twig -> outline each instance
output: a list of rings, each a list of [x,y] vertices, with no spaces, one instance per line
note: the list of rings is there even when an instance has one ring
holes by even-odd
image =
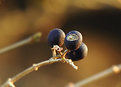
[[[24,40],[18,42],[14,44],[9,46],[2,49],[0,49],[0,54],[2,54],[12,50],[21,46],[28,44],[32,42],[36,42],[40,41],[40,38],[42,34],[41,33],[40,31],[39,33],[37,33]]]
[[[97,80],[103,78],[112,74],[116,74],[120,72],[121,70],[121,64],[117,65],[115,65],[99,73],[85,79],[80,81],[73,85],[75,86],[72,87],[81,87],[87,84]]]
[[[62,63],[63,61],[62,57],[61,59],[60,56],[55,56],[58,57],[59,57],[59,59],[55,59],[55,57],[53,57],[48,60],[35,64],[32,65],[32,66],[20,73],[11,78],[10,78],[0,87],[15,87],[14,83],[18,80],[25,76],[33,71],[37,71],[39,67],[49,64],[50,64],[61,61]],[[74,63],[69,59],[65,59],[65,62],[72,66],[74,69],[78,69],[78,67],[74,65]]]

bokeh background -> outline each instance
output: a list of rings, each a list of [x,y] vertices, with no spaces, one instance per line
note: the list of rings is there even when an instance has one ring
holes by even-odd
[[[113,65],[121,63],[121,0],[0,0],[0,48],[3,48],[18,41],[22,40],[35,33],[41,31],[43,35],[39,43],[32,44],[26,45],[4,54],[0,55],[0,84],[7,80],[7,78],[11,77],[27,68],[33,64],[42,61],[49,59],[51,56],[51,51],[47,43],[47,36],[50,30],[54,28],[62,28],[67,34],[71,30],[77,30],[81,32],[83,36],[83,41],[87,44],[89,51],[88,56],[84,59],[80,61],[74,63],[79,66],[79,70],[74,70],[73,68],[66,64],[61,63],[57,63],[41,67],[37,72],[33,72],[23,78],[15,83],[16,87],[65,87],[68,83],[73,82],[77,82],[97,73]],[[89,84],[88,84],[83,87],[121,87],[121,72],[120,74],[114,75],[101,79]]]

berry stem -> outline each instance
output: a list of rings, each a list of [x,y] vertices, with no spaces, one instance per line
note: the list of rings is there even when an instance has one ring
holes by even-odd
[[[74,87],[81,87],[87,84],[97,80],[103,78],[112,74],[116,74],[120,72],[121,70],[121,64],[117,65],[114,65],[111,67],[103,71],[92,76],[80,81],[75,84],[74,83]]]
[[[0,86],[1,87],[15,87],[14,83],[23,77],[34,71],[37,71],[39,67],[40,68],[42,66],[50,64],[61,61],[62,63],[63,61],[62,57],[61,59],[60,56],[56,55],[58,56],[52,57],[48,60],[38,63],[34,64],[30,67],[26,69],[20,73],[16,75],[11,78],[10,78],[4,83],[2,83],[4,84]],[[72,59],[65,59],[65,62],[72,66],[74,69],[77,69],[77,66],[73,65],[75,64],[70,60]],[[58,60],[58,58],[59,58],[59,59]]]
[[[24,40],[18,42],[7,47],[0,49],[0,54],[1,54],[5,53],[14,49],[22,46],[33,42],[39,42],[40,40],[41,34],[42,36],[41,32],[37,32],[39,33],[36,33],[33,35],[29,37]]]
[[[60,53],[61,57],[63,54],[61,51],[57,51],[59,55]]]
[[[56,55],[56,50],[54,49],[52,49],[52,56],[55,57]]]
[[[63,53],[62,56],[65,57],[65,55],[71,50],[66,49]]]

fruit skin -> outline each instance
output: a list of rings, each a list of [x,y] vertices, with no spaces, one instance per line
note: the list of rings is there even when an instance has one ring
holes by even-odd
[[[48,43],[51,48],[55,45],[62,46],[64,44],[65,32],[64,34],[63,30],[56,28],[52,30],[51,30],[48,36]]]
[[[88,48],[87,48],[86,44],[82,43],[80,47],[76,50],[70,51],[70,52],[66,54],[66,58],[71,59],[73,60],[71,61],[77,61],[81,59],[82,59],[87,56],[88,52]]]
[[[75,50],[79,48],[82,42],[82,35],[79,31],[73,30],[74,31],[70,31],[69,34],[68,32],[65,38],[64,43],[67,49],[71,50]]]

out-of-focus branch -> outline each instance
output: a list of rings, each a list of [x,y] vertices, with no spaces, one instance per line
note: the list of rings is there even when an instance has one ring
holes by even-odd
[[[121,64],[117,65],[114,65],[111,67],[103,71],[92,76],[78,82],[74,84],[72,84],[72,83],[67,86],[69,87],[81,87],[88,84],[92,82],[100,79],[110,75],[119,73],[121,70]]]
[[[28,38],[24,40],[18,42],[9,46],[2,49],[0,49],[0,54],[1,54],[5,53],[14,49],[22,46],[28,44],[32,42],[36,42],[40,41],[40,38],[42,34],[40,33],[42,32],[37,32],[39,33],[36,33]]]

